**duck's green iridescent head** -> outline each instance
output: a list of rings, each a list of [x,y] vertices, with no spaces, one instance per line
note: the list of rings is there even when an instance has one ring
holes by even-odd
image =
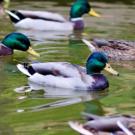
[[[91,10],[91,7],[88,1],[89,0],[76,0],[71,7],[70,14],[70,18],[79,18],[83,16],[84,14],[88,14],[92,16],[100,17],[100,15],[96,13],[92,8]]]
[[[87,73],[88,74],[99,73],[104,69],[111,73],[111,74],[118,75],[118,72],[112,69],[110,65],[108,63],[108,58],[104,53],[100,52],[95,52],[93,53],[88,57],[86,65]]]
[[[6,47],[7,47],[13,50],[16,49],[17,50],[26,51],[31,54],[37,56],[39,56],[39,54],[34,51],[31,46],[29,39],[23,34],[14,32],[9,34],[1,41]]]

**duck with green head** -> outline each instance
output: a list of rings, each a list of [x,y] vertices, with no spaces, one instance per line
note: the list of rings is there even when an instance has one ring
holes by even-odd
[[[16,33],[14,32],[9,34],[1,41],[0,46],[0,56],[10,55],[13,54],[13,50],[16,50],[25,51],[35,56],[39,56],[39,54],[33,50],[31,46],[30,41],[24,34],[18,33]]]
[[[92,16],[99,17],[101,16],[95,12],[91,7],[91,6],[88,1],[89,0],[76,0],[76,2],[71,6],[70,15],[70,19],[72,23],[73,21],[74,25],[74,29],[83,29],[84,27],[84,22],[82,17],[84,14],[88,14]]]
[[[91,7],[88,1],[89,0],[76,0],[71,7],[70,14],[70,21],[68,21],[62,16],[58,14],[49,12],[38,11],[34,11],[16,10],[6,11],[8,14],[11,20],[16,28],[30,29],[39,30],[49,30],[66,31],[71,31],[75,29],[83,29],[84,27],[83,18],[81,17],[85,14],[88,14],[93,16],[100,17],[100,15],[95,12]]]
[[[66,62],[50,62],[44,63],[22,64],[18,64],[17,66],[20,71],[30,77],[27,79],[31,82],[35,83],[42,86],[47,86],[54,87],[71,89],[78,90],[103,90],[108,87],[109,87],[109,84],[107,78],[102,74],[101,73],[102,70],[105,69],[115,75],[118,75],[118,72],[117,72],[110,67],[107,63],[108,63],[108,59],[106,55],[100,52],[93,52],[88,58],[86,64],[86,68],[82,67],[78,65],[73,64]]]

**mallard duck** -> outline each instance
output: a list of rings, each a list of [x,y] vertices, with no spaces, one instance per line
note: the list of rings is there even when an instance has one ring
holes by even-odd
[[[14,32],[12,33],[11,33],[6,36],[5,37],[1,42],[0,45],[0,56],[10,55],[13,54],[13,50],[15,49],[17,50],[26,51],[31,54],[35,56],[39,56],[39,54],[35,52],[32,48],[29,40],[24,34]]]
[[[134,130],[135,118],[134,116],[126,115],[109,116],[98,116],[93,114],[87,113],[83,113],[84,116],[88,119],[90,119],[84,124],[79,124],[78,122],[74,122],[70,121],[69,124],[71,128],[84,135],[111,135],[109,134],[116,135],[134,135]]]
[[[25,64],[18,64],[17,66],[20,71],[30,77],[27,79],[31,82],[33,82],[42,86],[49,86],[54,87],[71,89],[78,90],[102,90],[108,87],[109,86],[107,78],[102,74],[99,73],[104,69],[105,69],[113,74],[118,75],[118,72],[117,72],[111,68],[111,66],[107,64],[108,60],[108,59],[104,53],[99,52],[95,52],[89,56],[87,61],[86,64],[86,69],[78,65],[73,64],[66,62],[53,62],[41,63]]]
[[[119,40],[113,40],[97,39],[93,39],[92,39],[90,44],[90,42],[85,40],[84,42],[88,45],[91,44],[89,47],[91,51],[101,51],[105,53],[107,56],[108,54],[109,59],[116,60],[135,60],[135,41],[131,41]]]
[[[95,12],[91,7],[88,2],[88,0],[76,0],[72,6],[71,5],[70,16],[70,21],[68,21],[62,16],[58,14],[49,12],[38,11],[34,11],[16,10],[6,11],[10,17],[11,20],[16,28],[30,29],[41,30],[49,30],[66,31],[71,31],[74,29],[82,29],[84,28],[84,24],[82,16],[87,13],[90,15],[98,17],[100,17],[100,15]]]

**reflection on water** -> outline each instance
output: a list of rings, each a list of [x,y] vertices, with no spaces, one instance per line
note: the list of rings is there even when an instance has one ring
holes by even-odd
[[[71,61],[71,63],[74,63],[79,64],[80,62],[83,63],[84,67],[85,67],[86,60],[88,57],[88,56],[91,52],[90,53],[89,49],[85,50],[86,48],[86,46],[82,41],[83,36],[82,33],[78,32],[80,33],[76,32],[78,33],[73,33],[75,34],[71,36],[69,40],[68,47],[69,47],[68,52],[69,50],[69,55],[72,56]],[[81,51],[84,50],[86,51]],[[85,61],[84,59],[85,57]]]
[[[53,43],[57,44],[61,42],[59,41],[68,40],[68,36],[73,33],[70,31],[63,31],[65,32],[61,31],[42,31],[30,30],[26,30],[20,29],[22,30],[17,30],[17,32],[20,32],[26,35],[31,39],[37,43],[39,44],[43,43],[46,44],[50,43],[55,44]]]
[[[52,103],[37,106],[28,108],[24,110],[34,111],[38,111],[46,109],[60,107],[74,104],[82,102],[90,101],[94,99],[98,99],[107,95],[108,94],[108,90],[100,91],[91,91],[79,90],[65,89],[49,87],[43,87],[37,84],[31,82],[30,81],[28,86],[22,86],[15,89],[16,92],[19,93],[25,93],[35,91],[43,90],[44,91],[44,95],[39,97],[38,95],[36,98],[35,94],[33,97],[32,95],[28,97],[24,96],[18,98],[20,99],[29,98],[37,99],[42,98],[57,99],[59,98],[60,99],[55,102],[50,102]]]
[[[11,128],[8,124],[2,123],[0,125],[0,134],[3,135],[15,135],[15,133],[12,128],[12,126]]]
[[[84,108],[84,112],[89,113],[95,114],[98,115],[104,115],[104,113],[105,113],[103,108],[102,105],[98,99],[93,99],[93,100],[85,102],[84,104],[85,110]]]

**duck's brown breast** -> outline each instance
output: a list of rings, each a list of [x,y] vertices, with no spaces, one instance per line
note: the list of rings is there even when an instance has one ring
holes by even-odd
[[[10,55],[13,54],[13,50],[7,47],[2,44],[0,44],[0,56]]]

